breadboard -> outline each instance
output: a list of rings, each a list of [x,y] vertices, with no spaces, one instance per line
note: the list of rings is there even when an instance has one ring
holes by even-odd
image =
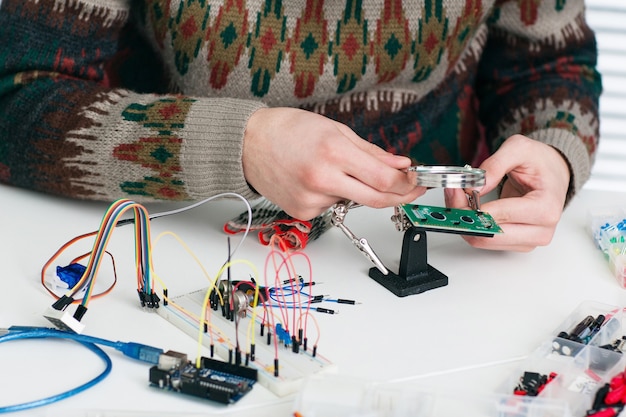
[[[336,370],[335,365],[318,353],[314,356],[310,345],[305,352],[301,347],[298,353],[294,353],[291,348],[283,345],[278,345],[279,371],[279,376],[274,375],[274,361],[276,353],[273,337],[270,344],[267,343],[267,337],[259,335],[260,321],[256,321],[254,328],[256,333],[255,350],[255,360],[249,362],[248,366],[258,370],[259,383],[278,396],[285,396],[297,392],[303,382],[307,377],[321,373]],[[221,311],[211,311],[210,322],[213,327],[219,329],[223,337],[213,337],[214,354],[225,361],[229,361],[229,350],[236,339],[235,323],[222,316]],[[198,338],[199,321],[195,318],[188,315],[169,304],[155,310],[160,316],[177,327],[196,341]],[[193,292],[170,298],[171,302],[192,313],[196,316],[200,314],[207,289],[201,289]],[[239,323],[239,334],[240,346],[245,350],[243,346],[248,344],[247,333],[251,318],[249,314],[246,318],[241,319]],[[206,332],[202,340],[204,347],[211,348],[211,339]],[[231,341],[229,345],[227,338]]]

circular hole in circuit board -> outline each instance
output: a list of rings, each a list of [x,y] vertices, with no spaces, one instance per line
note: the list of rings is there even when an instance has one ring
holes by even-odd
[[[446,217],[443,213],[439,212],[431,212],[430,215],[433,219],[437,220],[442,221],[446,219]]]
[[[469,224],[473,224],[474,222],[474,218],[473,220],[470,216],[464,215],[459,219],[465,223]]]

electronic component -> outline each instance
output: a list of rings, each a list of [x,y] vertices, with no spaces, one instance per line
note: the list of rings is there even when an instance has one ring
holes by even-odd
[[[220,302],[217,291],[213,290],[210,295],[210,299],[211,307],[215,308],[219,305],[223,307],[227,306],[232,309],[233,314],[237,314],[240,318],[245,318],[248,308],[256,306],[254,302],[254,294],[255,290],[254,283],[243,281],[234,281],[220,280],[218,284],[218,290],[222,297]],[[265,303],[268,299],[267,288],[263,287],[259,287],[258,302]]]
[[[479,210],[468,210],[439,207],[424,205],[404,204],[399,206],[413,226],[427,230],[468,235],[488,236],[489,237],[503,232],[490,214]]]
[[[246,394],[251,391],[257,380],[258,375],[256,370],[248,367],[231,364],[210,358],[202,357],[200,361],[200,367],[187,360],[186,355],[170,351],[160,356],[159,364],[150,368],[149,379],[151,385],[159,388],[194,396],[225,404],[231,404],[236,402]]]
[[[77,263],[72,263],[66,266],[57,266],[56,271],[56,276],[53,278],[49,278],[49,283],[53,285],[56,288],[72,289],[79,282],[85,271],[86,267],[81,264]]]
[[[557,372],[550,372],[548,375],[537,372],[525,371],[519,379],[519,381],[514,390],[514,395],[523,396],[538,396],[545,388],[547,384],[554,380],[557,376]]]
[[[61,330],[79,334],[83,332],[85,325],[75,318],[68,312],[64,310],[58,310],[50,307],[46,309],[43,315],[46,319],[52,323],[55,327]]]
[[[276,376],[276,346],[270,338],[260,337],[255,346],[254,360],[251,359],[245,364],[251,368],[258,370],[258,382],[278,396],[283,396],[295,393],[307,377],[336,369],[335,365],[326,358],[310,348],[306,349],[301,347],[295,353],[293,347],[284,341],[291,341],[291,335],[281,334],[281,342],[291,349],[279,349],[280,355],[280,372]],[[192,338],[197,339],[200,324],[196,318],[182,312],[185,311],[200,312],[202,308],[207,289],[202,289],[193,292],[168,298],[171,302],[156,310],[156,313],[180,329]],[[230,362],[233,347],[228,340],[233,341],[237,340],[237,330],[230,314],[225,317],[220,314],[211,314],[211,326],[220,329],[220,337],[213,340],[206,335],[202,339],[202,343],[219,357]],[[244,329],[249,329],[251,318],[249,314],[244,318],[239,318],[239,328]],[[258,334],[261,323],[258,316],[253,327]],[[265,328],[266,337],[270,335],[270,330]],[[178,308],[171,306],[176,304]]]

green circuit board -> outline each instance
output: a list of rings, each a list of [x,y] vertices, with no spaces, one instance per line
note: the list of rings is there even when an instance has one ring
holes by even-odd
[[[405,204],[400,206],[413,226],[428,230],[433,230],[441,232],[491,237],[504,232],[495,221],[492,216],[485,212],[476,210],[467,210],[423,205]]]

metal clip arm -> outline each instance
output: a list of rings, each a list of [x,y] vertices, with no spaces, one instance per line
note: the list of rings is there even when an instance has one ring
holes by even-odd
[[[353,245],[385,275],[389,272],[380,259],[375,253],[369,244],[366,238],[359,238],[353,233],[343,224],[345,216],[347,213],[349,208],[358,207],[358,204],[351,202],[347,202],[343,203],[337,203],[334,208],[331,222],[335,226],[339,228],[351,241]]]

